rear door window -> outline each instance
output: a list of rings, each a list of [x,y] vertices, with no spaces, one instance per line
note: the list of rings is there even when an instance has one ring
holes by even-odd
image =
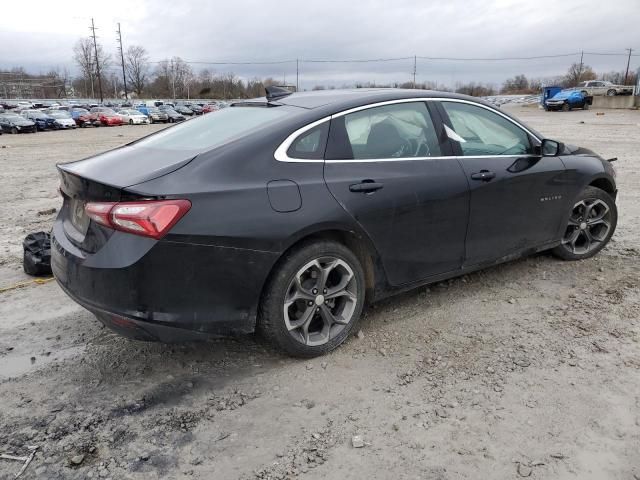
[[[339,117],[332,122],[332,131],[330,141],[335,145],[329,145],[328,151],[332,154],[331,158],[336,159],[333,153],[338,150],[342,152],[342,159],[359,159],[364,160],[414,158],[419,157],[440,156],[442,153],[430,115],[424,102],[408,102],[369,108]]]

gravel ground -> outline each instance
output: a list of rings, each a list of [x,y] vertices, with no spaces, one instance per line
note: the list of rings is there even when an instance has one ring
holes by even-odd
[[[531,107],[510,107],[517,115],[548,136],[591,148],[607,157],[619,156],[619,227],[610,245],[594,259],[571,264],[543,254],[421,289],[385,301],[367,310],[359,334],[328,356],[303,362],[278,355],[250,337],[181,345],[141,344],[114,335],[66,297],[53,282],[29,285],[0,293],[0,452],[25,455],[30,444],[40,448],[23,478],[60,478],[347,479],[510,479],[515,478],[640,479],[640,293],[640,220],[640,111],[546,113]],[[135,126],[0,137],[0,223],[0,289],[28,279],[21,271],[21,241],[26,233],[49,228],[55,215],[46,211],[59,206],[55,162],[78,159],[116,146],[161,126]],[[0,459],[0,479],[13,478],[21,463]]]

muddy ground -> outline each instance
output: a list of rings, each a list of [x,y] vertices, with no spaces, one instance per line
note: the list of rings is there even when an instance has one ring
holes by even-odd
[[[609,246],[594,259],[570,264],[542,254],[408,293],[369,308],[361,324],[361,333],[330,355],[307,361],[294,360],[270,351],[250,337],[176,346],[135,342],[113,335],[62,293],[55,283],[33,284],[0,293],[0,453],[26,455],[28,446],[40,447],[23,478],[101,478],[124,479],[183,478],[224,479],[509,479],[513,478],[640,479],[640,111],[546,113],[535,108],[512,107],[517,115],[550,137],[589,147],[607,157],[618,157],[620,216],[618,230]],[[0,254],[0,289],[30,279],[21,272],[21,240],[28,232],[49,229],[59,202],[54,164],[106,150],[159,127],[135,126],[0,137]],[[0,460],[0,479],[10,479],[21,467],[19,462]],[[362,436],[363,448],[353,448],[352,436]]]

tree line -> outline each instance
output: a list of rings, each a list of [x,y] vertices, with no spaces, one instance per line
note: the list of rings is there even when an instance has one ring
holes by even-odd
[[[280,83],[272,78],[256,78],[245,80],[232,73],[218,73],[206,68],[196,72],[189,63],[177,56],[153,63],[146,49],[139,45],[131,45],[115,59],[99,42],[94,46],[91,38],[80,38],[73,47],[73,59],[80,73],[71,79],[66,68],[61,72],[55,69],[45,75],[31,75],[18,67],[11,71],[21,78],[21,83],[13,82],[23,89],[18,95],[48,98],[60,98],[70,95],[80,98],[98,98],[101,87],[105,98],[124,98],[124,84],[121,71],[123,59],[129,97],[145,98],[210,98],[214,99],[251,98],[264,95],[264,87]],[[486,96],[498,94],[538,94],[544,85],[555,85],[572,88],[582,81],[597,79],[607,80],[618,84],[625,83],[624,72],[610,72],[597,74],[591,66],[580,63],[573,63],[564,75],[540,78],[528,78],[523,74],[508,79],[499,87],[489,83],[473,82],[460,82],[452,86],[431,82],[396,82],[383,84],[372,82],[363,82],[341,86],[346,88],[377,87],[416,88],[455,92],[475,96]],[[24,78],[36,82],[38,89],[25,89]],[[626,84],[636,84],[636,74],[630,72]],[[335,86],[315,85],[312,90],[331,89]],[[6,87],[2,92],[2,77],[0,77],[0,96],[9,93]],[[4,71],[5,82],[9,78]]]

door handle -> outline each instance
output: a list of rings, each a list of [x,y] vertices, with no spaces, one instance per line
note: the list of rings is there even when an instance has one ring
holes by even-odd
[[[491,179],[495,178],[496,174],[493,172],[486,170],[482,170],[478,173],[474,173],[471,175],[471,179],[476,180],[486,181],[490,181]]]
[[[349,190],[352,192],[361,193],[370,193],[374,192],[383,188],[383,184],[375,182],[372,180],[363,180],[361,183],[355,184],[349,186]]]

